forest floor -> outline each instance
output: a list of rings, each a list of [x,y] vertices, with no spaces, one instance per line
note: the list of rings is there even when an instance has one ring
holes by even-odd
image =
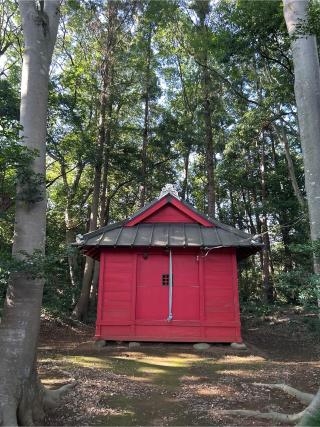
[[[80,324],[75,326],[63,322],[43,319],[39,352],[40,375],[46,387],[55,387],[74,379],[78,382],[77,387],[65,396],[61,406],[47,416],[46,425],[69,425],[120,426],[163,425],[173,426],[194,425],[273,426],[275,422],[221,414],[223,409],[245,409],[294,413],[300,411],[303,406],[293,398],[285,395],[279,391],[255,386],[253,382],[270,383],[285,383],[304,391],[315,392],[319,384],[320,352],[320,337],[318,319],[312,314],[296,314],[291,310],[258,319],[247,317],[243,319],[243,337],[249,350],[236,351],[225,345],[214,345],[206,351],[198,352],[189,344],[147,343],[134,350],[129,350],[126,343],[114,344],[98,349],[93,342],[94,328]]]

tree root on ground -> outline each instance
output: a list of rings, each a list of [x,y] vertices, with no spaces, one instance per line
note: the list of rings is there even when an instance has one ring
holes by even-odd
[[[265,383],[253,383],[253,385],[272,389],[278,389],[284,392],[289,395],[294,397],[299,401],[306,404],[310,404],[313,399],[315,396],[314,394],[303,392],[288,385],[280,383],[273,384]]]
[[[269,419],[275,421],[285,422],[290,424],[294,424],[298,421],[300,421],[305,413],[306,409],[298,413],[294,414],[286,414],[273,411],[265,412],[250,410],[235,409],[237,410],[225,410],[221,411],[222,414],[231,415],[238,415],[246,417],[251,417],[263,419]],[[303,392],[285,384],[275,384],[257,383],[253,383],[254,386],[264,387],[272,389],[278,389],[284,392],[289,395],[294,397],[302,403],[309,405],[315,396],[315,395],[308,393]]]
[[[288,423],[293,424],[301,419],[304,413],[304,411],[294,414],[288,414],[280,413],[272,411],[263,413],[263,412],[251,410],[224,410],[219,413],[233,415],[238,415],[247,417],[251,417],[263,419],[269,419],[275,421],[287,422]]]
[[[53,390],[44,388],[43,402],[45,409],[52,409],[58,406],[61,398],[70,390],[74,388],[78,382],[74,381],[71,383],[65,384],[65,385],[57,389]]]
[[[43,421],[46,411],[56,408],[59,404],[62,397],[69,391],[75,387],[77,383],[76,381],[66,384],[59,388],[54,390],[48,389],[40,383],[40,381],[29,384],[27,387],[22,387],[20,401],[13,399],[6,404],[0,406],[0,426],[16,426],[20,425],[27,426],[33,426],[35,422],[38,423]]]

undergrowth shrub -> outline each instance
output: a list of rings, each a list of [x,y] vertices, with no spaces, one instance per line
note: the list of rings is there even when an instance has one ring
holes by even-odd
[[[314,274],[301,269],[301,270],[296,269],[291,271],[279,273],[276,277],[275,285],[278,299],[290,304],[300,304],[306,306],[313,306],[316,304],[319,293],[319,277]]]
[[[68,314],[72,310],[74,302],[77,300],[80,292],[79,286],[72,288],[70,281],[68,263],[68,249],[57,253],[52,253],[43,257],[41,253],[35,252],[33,256],[27,256],[25,261],[15,259],[8,251],[0,251],[0,317],[4,301],[10,273],[20,271],[26,271],[35,276],[44,277],[45,281],[43,296],[43,307],[53,314]]]

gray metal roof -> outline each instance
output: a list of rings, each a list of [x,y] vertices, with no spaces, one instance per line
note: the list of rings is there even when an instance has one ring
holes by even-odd
[[[80,246],[85,247],[139,247],[143,246],[152,247],[201,247],[205,248],[218,247],[247,247],[260,249],[261,243],[253,240],[253,236],[228,227],[228,229],[222,228],[218,226],[212,227],[207,227],[196,224],[170,223],[159,223],[151,224],[143,223],[135,226],[127,227],[121,224],[116,226],[112,225],[101,229],[93,233],[89,233],[83,236]]]

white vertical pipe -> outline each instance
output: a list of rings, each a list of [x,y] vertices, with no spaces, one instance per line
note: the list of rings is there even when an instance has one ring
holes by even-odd
[[[168,309],[169,313],[168,316],[167,321],[171,321],[173,318],[172,309],[172,305],[173,287],[173,283],[172,264],[172,253],[170,249],[169,252],[169,311]]]

